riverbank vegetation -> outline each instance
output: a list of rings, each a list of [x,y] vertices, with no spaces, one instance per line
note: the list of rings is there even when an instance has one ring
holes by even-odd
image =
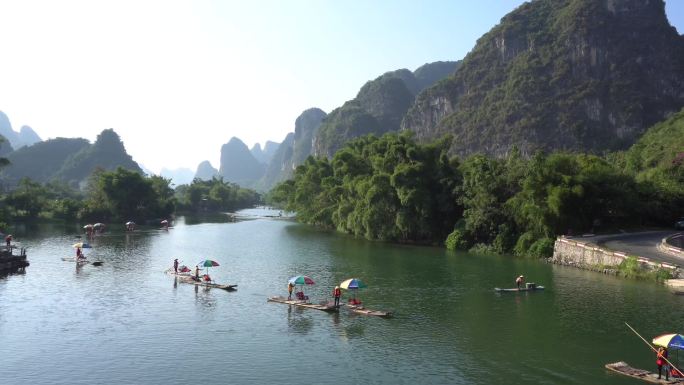
[[[560,234],[578,234],[608,228],[645,225],[669,225],[677,214],[673,207],[684,207],[684,180],[681,162],[666,163],[650,175],[635,167],[624,167],[634,156],[630,152],[601,157],[593,155],[565,153],[538,153],[526,158],[515,149],[502,159],[476,155],[463,159],[449,156],[450,136],[429,144],[419,144],[409,132],[387,134],[381,137],[367,136],[351,141],[330,160],[310,158],[294,172],[294,178],[277,185],[269,195],[269,201],[296,213],[299,221],[348,233],[374,240],[383,240],[407,243],[444,244],[450,249],[472,249],[528,256],[545,257],[552,255],[554,238]],[[648,158],[641,152],[639,159]]]
[[[208,181],[195,180],[189,185],[180,185],[175,190],[171,187],[171,180],[156,175],[146,176],[134,171],[119,168],[113,171],[96,170],[89,178],[83,189],[79,190],[60,182],[39,183],[27,178],[22,179],[16,188],[0,195],[0,225],[4,230],[9,222],[33,220],[51,220],[105,222],[123,222],[131,220],[141,223],[161,218],[169,218],[178,210],[189,212],[209,212],[230,211],[254,206],[260,202],[260,196],[256,192],[219,179]]]
[[[672,279],[672,271],[664,268],[651,269],[642,267],[640,263],[638,262],[637,257],[631,256],[623,261],[617,268],[617,275],[628,278],[647,280],[651,280],[659,282],[663,282],[668,279]]]
[[[189,212],[193,213],[206,212],[231,212],[244,208],[251,207],[260,203],[261,199],[260,195],[254,190],[243,188],[234,183],[227,182],[220,178],[215,177],[207,181],[196,179],[189,185],[181,185],[176,188],[175,196],[177,203],[177,208],[179,212]]]

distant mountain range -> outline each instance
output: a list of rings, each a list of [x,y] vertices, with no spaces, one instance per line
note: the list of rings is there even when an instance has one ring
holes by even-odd
[[[198,166],[194,178],[197,178],[201,180],[211,180],[213,177],[218,176],[218,170],[212,166],[209,161],[202,161]]]
[[[179,168],[175,169],[161,168],[159,175],[163,177],[171,180],[173,185],[178,186],[184,184],[189,184],[193,181],[195,174],[191,169],[187,168]]]
[[[256,143],[250,151],[257,161],[267,165],[271,160],[273,156],[277,150],[279,143],[273,142],[268,140],[265,144],[264,148],[262,151],[260,144]]]
[[[0,111],[0,135],[7,140],[8,143],[3,143],[0,147],[0,156],[10,152],[15,149],[18,149],[24,146],[29,146],[42,140],[31,127],[25,125],[21,127],[19,133],[13,130],[8,116],[4,112]]]
[[[414,72],[404,69],[388,72],[362,86],[356,97],[328,115],[318,108],[312,108],[305,111],[295,120],[295,132],[287,135],[279,145],[269,141],[262,152],[258,144],[251,151],[251,156],[245,151],[247,147],[238,138],[232,138],[221,150],[221,162],[219,173],[226,180],[264,191],[268,190],[277,183],[290,177],[296,166],[301,165],[308,156],[331,156],[346,142],[362,135],[371,134],[381,135],[386,132],[399,130],[401,121],[413,102],[417,93],[454,72],[458,67],[460,62],[437,62],[423,65]],[[261,168],[258,164],[265,164]]]
[[[119,137],[111,128],[101,132],[93,144],[83,138],[58,138],[36,143],[30,146],[20,148],[6,155],[11,164],[0,171],[0,177],[5,185],[12,186],[17,184],[19,180],[26,177],[38,182],[44,183],[52,181],[60,181],[65,182],[75,187],[79,187],[96,169],[112,170],[121,167],[142,173],[142,170],[126,151],[124,146]]]
[[[537,150],[561,150],[599,153],[627,149],[641,138],[647,128],[679,112],[684,106],[684,39],[668,22],[662,0],[532,0],[518,7],[478,40],[475,46],[462,61],[428,63],[413,71],[402,69],[389,72],[365,83],[354,98],[327,114],[318,108],[304,110],[295,122],[294,132],[287,134],[281,143],[267,142],[263,149],[258,143],[250,150],[239,138],[231,138],[221,149],[218,170],[207,161],[199,164],[193,177],[208,179],[217,176],[244,186],[266,191],[278,182],[287,179],[308,156],[331,157],[347,142],[362,135],[408,130],[414,132],[419,140],[428,141],[447,135],[453,136],[451,154],[465,156],[476,153],[503,156],[516,146],[526,156]],[[9,142],[0,144],[0,156],[7,156],[14,164],[1,172],[4,178],[14,182],[22,176],[48,180],[56,178],[72,182],[81,180],[94,165],[104,162],[103,168],[118,165],[133,169],[140,169],[127,154],[116,134],[110,131],[92,145],[83,139],[55,139],[43,142],[28,126],[14,132],[6,115],[0,112],[0,132]],[[633,149],[628,158],[635,162],[641,152]]]
[[[418,93],[442,79],[454,73],[460,67],[461,61],[457,62],[438,62],[425,64],[412,72],[406,69],[402,69],[386,73],[375,79],[366,83],[359,91],[356,97],[330,113],[321,126],[318,133],[313,141],[313,154],[317,156],[325,156],[330,157],[348,141],[360,136],[370,134],[381,135],[387,132],[398,131],[403,118],[414,102],[415,98]]]

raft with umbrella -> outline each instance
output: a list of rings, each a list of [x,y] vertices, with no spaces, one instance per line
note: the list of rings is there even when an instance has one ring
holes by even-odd
[[[667,364],[663,366],[663,370],[668,370],[667,365],[673,368],[673,372],[671,372],[667,381],[664,372],[661,378],[658,378],[658,373],[632,367],[627,363],[622,361],[606,364],[605,368],[613,372],[654,384],[684,384],[684,377],[681,376],[681,370],[672,364],[672,361],[666,358],[665,360]],[[653,338],[651,342],[656,346],[663,347],[676,351],[680,350],[684,350],[684,336],[677,334],[665,334]],[[635,330],[628,324],[626,325],[654,352],[658,351]],[[676,378],[674,375],[675,373],[679,375]]]
[[[303,287],[309,285],[314,285],[315,283],[312,278],[305,275],[301,275],[293,277],[288,280],[288,283],[294,285],[295,287],[300,286],[300,292],[295,292],[296,297],[295,299],[291,299],[281,296],[274,296],[267,298],[267,302],[272,302],[286,304],[294,306],[319,310],[329,312],[337,312],[338,308],[324,301],[319,304],[314,304],[310,302],[308,296],[305,296],[303,292]]]
[[[308,300],[308,296],[305,295],[303,289],[304,286],[310,286],[315,284],[312,278],[304,275],[299,275],[301,276],[296,276],[289,279],[287,282],[295,287],[295,293],[297,300]],[[299,285],[299,291],[296,290]]]
[[[172,268],[168,273],[177,277],[178,281],[182,283],[191,284],[208,288],[216,288],[228,291],[236,291],[238,284],[221,284],[211,281],[206,281],[205,278],[208,277],[208,268],[220,266],[218,262],[209,259],[205,259],[197,264],[197,267],[207,267],[207,273],[203,276],[199,277],[198,281],[192,274],[188,275],[180,275],[187,272],[179,273],[175,273]],[[187,265],[183,267],[187,269]]]
[[[71,257],[62,257],[60,260],[70,262],[75,262],[80,265],[87,264],[91,264],[95,266],[100,266],[105,262],[99,261],[91,261],[87,259],[84,255],[83,258]],[[90,244],[83,242],[79,242],[72,245],[73,248],[88,249],[93,247]]]
[[[364,282],[357,278],[350,278],[340,283],[339,287],[342,289],[348,290],[353,296],[345,306],[353,313],[357,314],[382,317],[387,318],[392,316],[394,312],[388,311],[374,310],[368,309],[356,298],[356,294],[359,289],[368,287]]]

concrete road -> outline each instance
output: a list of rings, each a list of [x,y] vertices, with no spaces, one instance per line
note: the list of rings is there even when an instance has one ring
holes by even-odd
[[[623,252],[629,255],[635,255],[645,257],[654,261],[670,263],[684,267],[684,258],[678,257],[661,252],[657,247],[663,238],[680,232],[672,230],[662,231],[654,231],[605,235],[600,235],[588,237],[576,237],[574,239],[588,241],[615,251]]]

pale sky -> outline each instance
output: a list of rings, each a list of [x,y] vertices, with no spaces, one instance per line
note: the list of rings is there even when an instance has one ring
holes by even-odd
[[[0,11],[0,110],[7,114],[16,132],[23,125],[30,125],[42,138],[81,137],[93,141],[103,129],[112,128],[120,135],[128,151],[138,163],[156,173],[163,167],[195,169],[202,160],[209,160],[214,167],[219,167],[220,147],[235,135],[249,146],[269,140],[279,142],[294,129],[295,118],[306,108],[317,107],[329,112],[355,96],[361,85],[385,72],[401,68],[413,70],[427,62],[462,59],[473,47],[477,39],[500,21],[502,17],[524,1],[520,0],[307,0],[181,1],[171,0],[61,1],[1,0]],[[684,32],[684,1],[668,0],[667,10],[671,23]]]

